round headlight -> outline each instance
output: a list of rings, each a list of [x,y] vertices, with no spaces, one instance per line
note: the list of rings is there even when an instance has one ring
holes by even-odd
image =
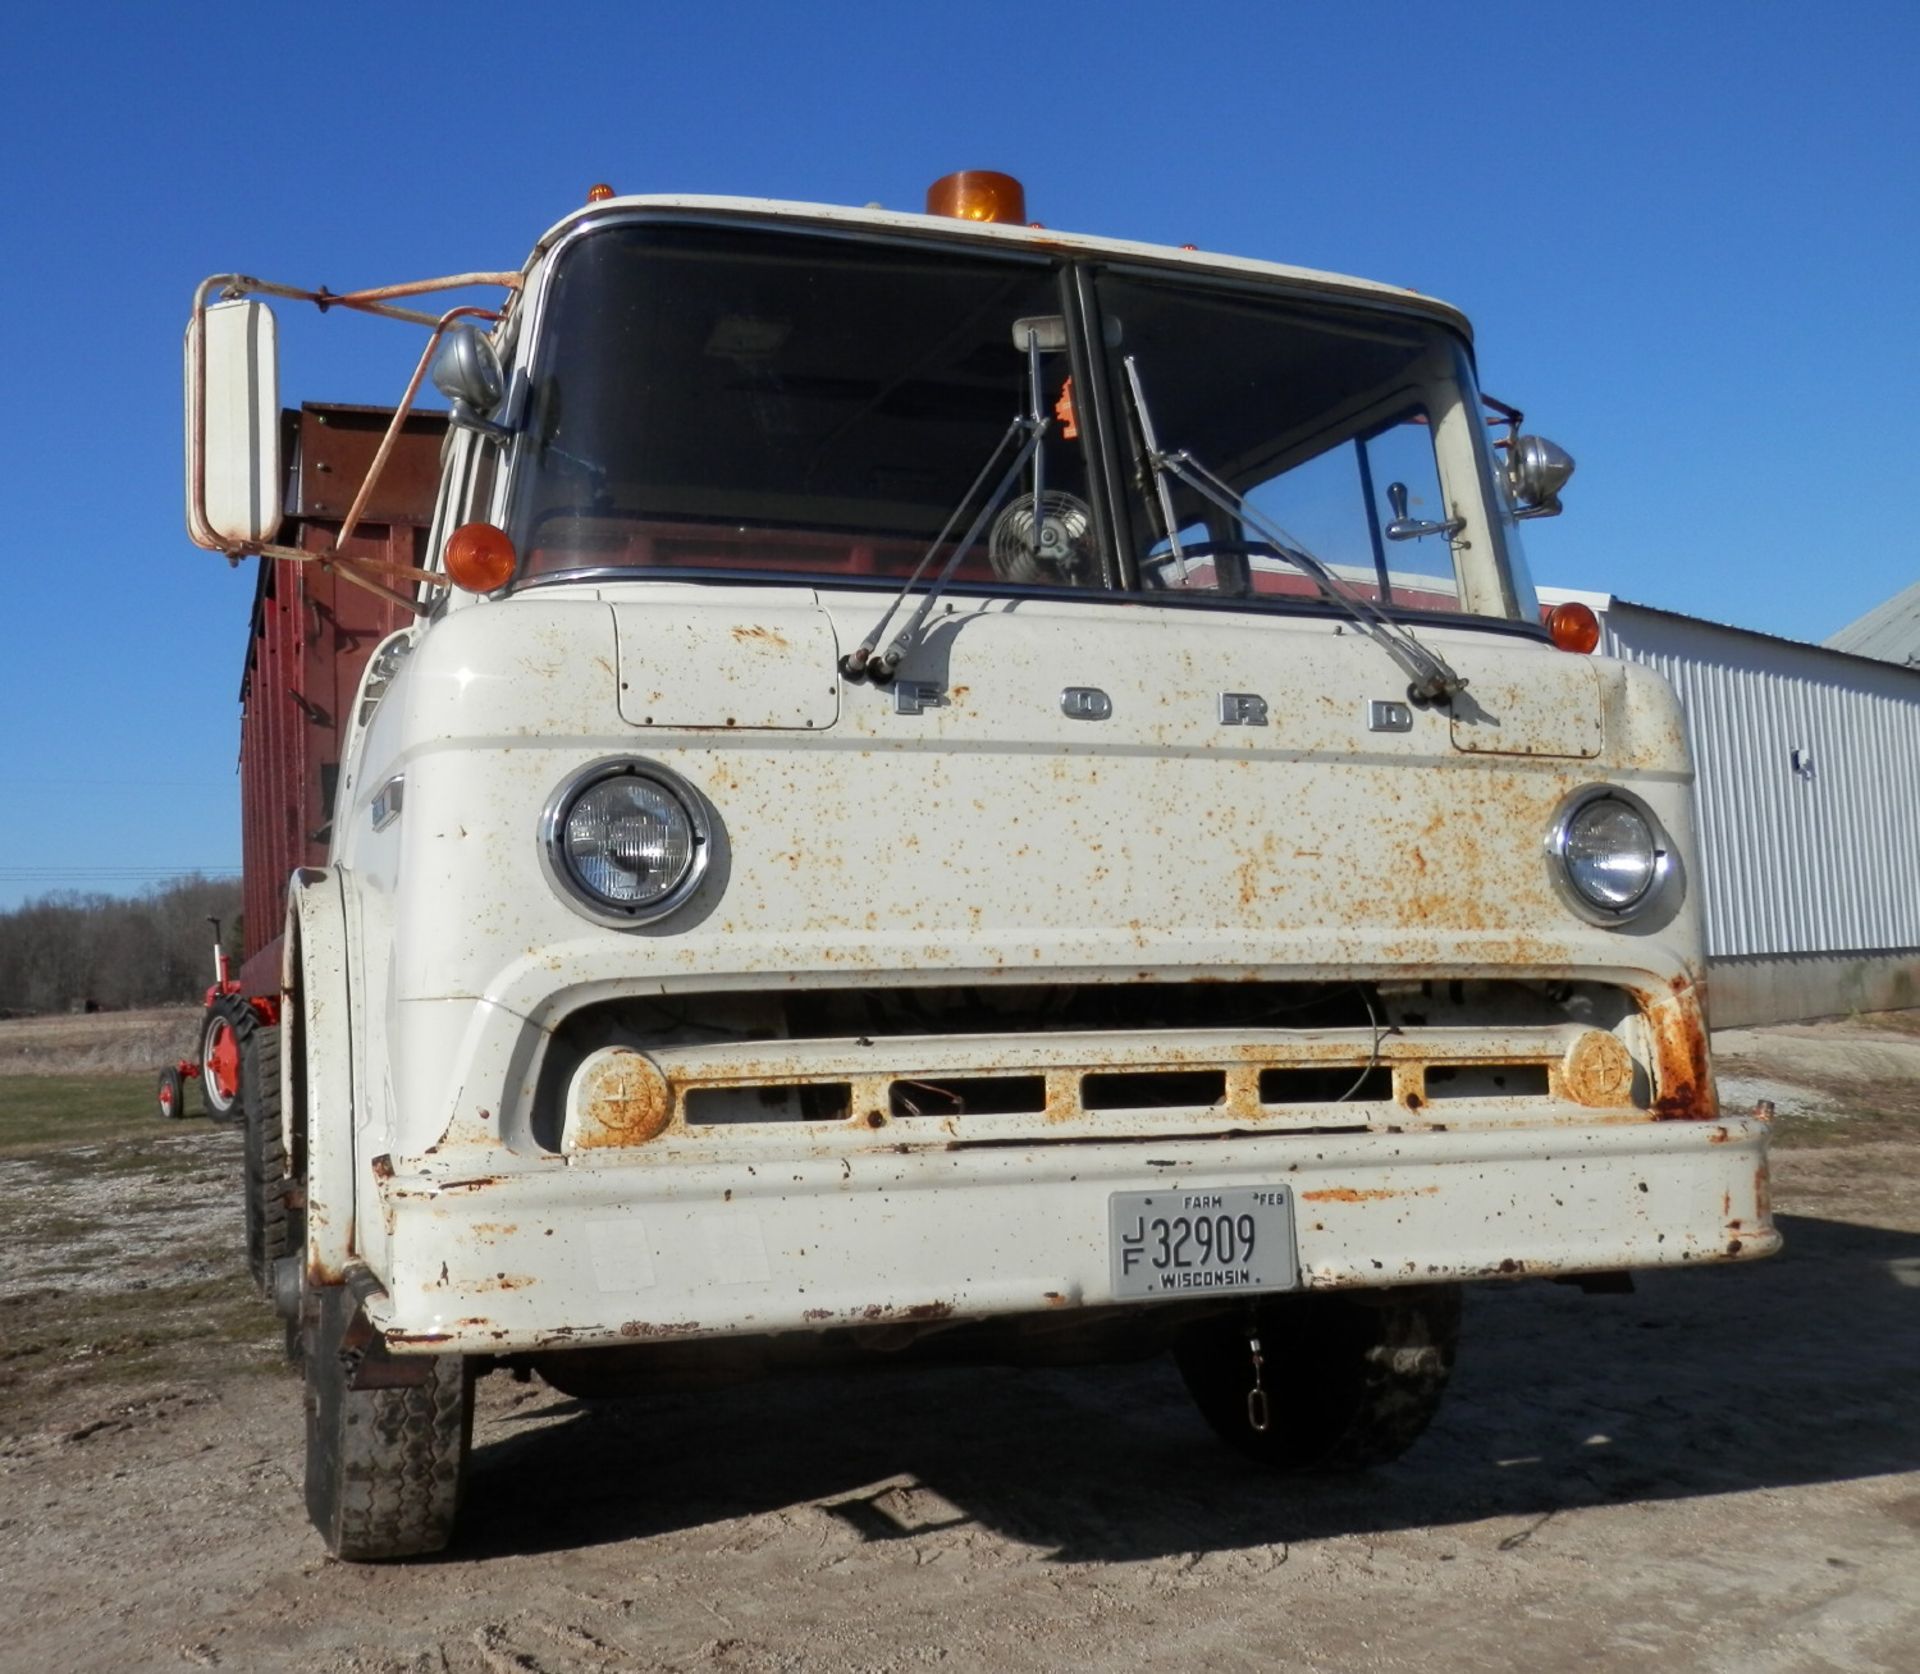
[[[598,916],[613,923],[645,923],[677,908],[698,885],[707,860],[707,832],[695,793],[652,765],[624,760],[597,764],[565,785],[549,805],[543,836],[549,873]]]
[[[1656,819],[1638,799],[1613,787],[1576,793],[1562,809],[1549,834],[1548,847],[1563,891],[1575,907],[1604,922],[1630,917],[1652,903],[1671,867],[1670,849]]]

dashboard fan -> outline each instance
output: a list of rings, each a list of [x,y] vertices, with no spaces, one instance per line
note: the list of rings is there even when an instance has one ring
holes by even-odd
[[[1029,493],[1010,502],[994,521],[987,548],[992,568],[1001,579],[1019,584],[1072,585],[1084,580],[1093,570],[1094,556],[1089,505],[1070,493],[1048,490],[1042,496],[1043,513],[1036,531],[1033,496]]]

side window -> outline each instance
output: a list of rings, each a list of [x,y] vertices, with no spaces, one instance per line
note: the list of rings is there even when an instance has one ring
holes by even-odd
[[[1375,541],[1369,523],[1360,449],[1347,441],[1310,458],[1244,492],[1248,506],[1310,554],[1333,568],[1340,578],[1370,598],[1378,594]],[[1253,561],[1255,591],[1264,594],[1311,594],[1316,590],[1294,566],[1273,556],[1260,556],[1257,547]],[[1257,543],[1263,538],[1250,528],[1248,537]]]
[[[1446,537],[1438,534],[1398,541],[1384,539],[1384,533],[1399,514],[1412,521],[1444,522],[1452,515],[1444,499],[1436,462],[1432,427],[1424,413],[1414,413],[1369,438],[1362,446],[1375,525],[1382,533],[1388,595],[1407,608],[1449,611],[1460,609],[1452,546]],[[1394,505],[1396,487],[1405,490],[1405,512],[1397,514]]]

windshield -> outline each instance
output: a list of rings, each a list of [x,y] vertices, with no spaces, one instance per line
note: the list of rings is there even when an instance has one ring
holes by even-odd
[[[1190,457],[1246,503],[1244,518],[1170,473],[1155,472],[1146,453],[1141,412],[1127,415],[1124,517],[1143,587],[1249,596],[1315,596],[1317,585],[1284,555],[1289,546],[1320,560],[1349,591],[1400,611],[1515,616],[1519,600],[1484,514],[1488,449],[1463,348],[1431,323],[1351,308],[1312,306],[1254,291],[1108,273],[1096,285],[1112,383],[1127,392],[1137,379],[1158,448]],[[1284,547],[1263,538],[1255,521],[1289,537]]]
[[[1148,274],[1078,274],[1056,259],[755,227],[645,221],[598,228],[562,251],[543,308],[508,520],[526,579],[607,571],[849,582],[905,577],[930,553],[942,563],[982,499],[969,493],[1034,403],[1047,422],[1036,450],[951,576],[955,590],[1039,589],[1317,606],[1312,585],[1256,535],[1178,485],[1163,500],[1142,451],[1122,359],[1133,357],[1162,449],[1187,451],[1341,576],[1399,610],[1518,614],[1480,491],[1487,459],[1463,351],[1440,326]],[[1467,520],[1466,532],[1389,542],[1389,486],[1405,487],[1405,522]],[[1474,553],[1477,570],[1455,573],[1461,551]]]

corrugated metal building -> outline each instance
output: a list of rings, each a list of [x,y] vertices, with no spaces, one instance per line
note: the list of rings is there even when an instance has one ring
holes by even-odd
[[[1579,598],[1601,614],[1604,651],[1659,669],[1676,688],[1686,715],[1697,766],[1695,805],[1701,840],[1712,1020],[1716,1027],[1920,1005],[1920,669],[1708,622],[1605,595],[1542,589],[1543,599]]]
[[[1830,648],[1892,663],[1904,667],[1920,667],[1920,582],[1915,583],[1837,632],[1824,643]]]

